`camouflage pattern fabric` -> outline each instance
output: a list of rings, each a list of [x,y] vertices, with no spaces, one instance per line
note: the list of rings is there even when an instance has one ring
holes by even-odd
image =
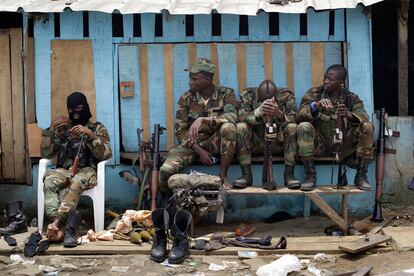
[[[355,94],[346,90],[337,98],[331,96],[324,92],[322,86],[310,89],[302,99],[300,108],[296,118],[299,123],[297,130],[299,151],[298,149],[298,155],[303,159],[312,159],[316,156],[331,156],[333,148],[333,137],[336,126],[336,111],[339,103],[344,103],[351,112],[354,117],[354,122],[348,124],[348,127],[344,136],[344,146],[343,157],[346,158],[353,156],[359,158],[372,158],[374,147],[373,127],[365,110],[362,100]],[[314,118],[311,112],[309,104],[324,98],[329,99],[333,105],[333,110],[329,111],[323,110],[318,112]]]
[[[98,122],[94,123],[88,122],[86,126],[93,131],[95,135],[95,139],[84,139],[80,153],[79,171],[76,174],[73,179],[69,178],[70,172],[70,168],[73,164],[80,145],[80,137],[75,137],[69,134],[69,130],[72,126],[65,124],[59,125],[56,129],[50,128],[42,130],[41,153],[43,158],[55,159],[57,162],[56,169],[48,170],[44,177],[44,187],[46,211],[46,215],[52,220],[58,218],[64,221],[69,211],[76,207],[82,192],[87,189],[93,188],[96,184],[96,168],[98,162],[111,158],[112,154],[108,132],[104,126]],[[59,192],[67,187],[61,202]]]
[[[168,188],[167,181],[170,176],[177,173],[185,167],[188,166],[198,159],[198,155],[191,149],[188,146],[189,141],[188,136],[188,131],[193,122],[200,117],[210,117],[214,118],[214,124],[211,126],[203,124],[200,129],[196,143],[201,147],[214,155],[219,155],[232,158],[235,152],[236,144],[236,128],[235,123],[237,119],[237,103],[233,89],[229,88],[216,86],[212,95],[205,106],[203,99],[198,92],[194,92],[188,91],[181,96],[178,102],[175,125],[175,132],[180,144],[172,149],[170,151],[166,160],[160,169],[159,186],[161,192],[164,193],[168,192]]]
[[[255,118],[254,110],[259,107],[261,103],[258,99],[258,92],[257,88],[249,88],[240,92],[240,107],[238,115],[239,122],[237,125],[237,157],[241,165],[251,164],[251,155],[262,155],[264,150],[265,123],[263,118]],[[285,121],[280,121],[274,118],[274,122],[278,125],[279,130],[277,142],[272,144],[272,153],[278,155],[284,154],[285,164],[293,166],[297,155],[297,143],[295,118],[297,109],[293,92],[285,88],[279,88],[276,101],[280,109],[285,115]]]

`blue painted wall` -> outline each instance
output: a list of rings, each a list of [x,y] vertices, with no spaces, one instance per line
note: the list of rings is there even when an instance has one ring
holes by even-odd
[[[108,129],[114,154],[114,159],[107,176],[107,206],[116,209],[134,206],[133,202],[137,187],[132,187],[120,180],[117,173],[126,167],[120,164],[120,142],[121,136],[126,150],[134,150],[136,143],[135,128],[140,125],[139,53],[138,47],[129,44],[143,43],[152,44],[148,46],[149,69],[150,123],[159,122],[164,124],[166,116],[164,106],[163,56],[162,43],[176,43],[173,48],[174,62],[174,101],[178,100],[179,95],[187,89],[187,75],[182,69],[188,66],[188,42],[196,42],[197,55],[210,57],[211,53],[210,45],[200,42],[217,42],[220,84],[238,89],[235,43],[241,41],[246,42],[247,85],[251,86],[256,85],[264,78],[262,41],[272,42],[274,73],[274,78],[278,85],[286,87],[285,42],[293,42],[295,79],[294,84],[298,101],[311,85],[310,63],[311,59],[309,42],[324,42],[325,54],[325,68],[333,63],[340,63],[342,58],[342,42],[346,42],[348,58],[345,62],[349,71],[349,88],[361,96],[369,113],[373,112],[372,75],[370,20],[362,14],[361,9],[335,10],[334,35],[329,35],[329,12],[309,12],[308,17],[308,36],[300,36],[299,14],[280,14],[280,31],[278,36],[270,35],[268,26],[269,14],[263,13],[256,17],[249,16],[249,36],[239,36],[239,17],[235,15],[221,15],[222,36],[211,36],[211,15],[194,15],[194,36],[185,36],[185,16],[163,16],[163,37],[154,37],[155,14],[141,14],[142,30],[142,37],[133,37],[133,15],[123,15],[124,38],[112,38],[112,15],[94,12],[89,13],[89,38],[83,38],[83,26],[81,13],[67,11],[61,14],[61,37],[54,38],[53,14],[45,15],[35,21],[34,30],[36,51],[35,56],[36,68],[36,113],[39,126],[43,128],[49,126],[51,119],[51,92],[50,41],[54,39],[89,39],[93,41],[94,56],[97,117]],[[303,199],[294,197],[259,197],[255,196],[239,197],[229,199],[228,219],[264,218],[279,209],[301,212],[303,208]],[[350,198],[351,211],[361,213],[370,212],[373,192]],[[118,82],[132,79],[135,83],[135,97],[118,100]],[[330,177],[330,166],[317,166],[319,183],[328,184]],[[278,182],[282,183],[282,165],[276,165],[274,169]],[[231,166],[230,177],[234,179],[239,175],[238,166]],[[261,173],[261,166],[254,166],[255,179],[258,184]],[[304,175],[302,166],[298,166],[296,173],[301,179]],[[330,201],[335,207],[339,206],[339,198],[331,197]],[[369,176],[371,183],[375,183],[372,164]],[[218,168],[209,169],[197,168],[210,173],[216,173]],[[165,148],[165,137],[161,146]]]

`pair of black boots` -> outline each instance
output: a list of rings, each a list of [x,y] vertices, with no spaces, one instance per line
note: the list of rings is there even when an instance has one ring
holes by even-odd
[[[14,201],[6,203],[5,213],[7,220],[8,225],[4,228],[0,228],[0,234],[4,236],[8,236],[20,233],[27,232],[28,230],[25,216],[23,213],[23,202],[21,201]]]
[[[175,213],[173,221],[170,227],[170,214],[166,209],[162,208],[152,211],[152,219],[155,230],[155,234],[151,250],[151,259],[156,262],[163,262],[167,257],[167,242],[168,228],[170,231],[170,235],[173,241],[173,245],[168,255],[168,262],[171,264],[180,264],[189,256],[190,250],[189,228],[192,221],[192,216],[187,210],[179,210]]]

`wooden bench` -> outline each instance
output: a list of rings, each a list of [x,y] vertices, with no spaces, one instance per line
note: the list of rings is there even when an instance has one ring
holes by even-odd
[[[260,187],[248,187],[244,189],[233,189],[227,191],[227,195],[261,195],[265,196],[282,195],[305,195],[304,208],[304,217],[310,216],[310,200],[323,211],[333,222],[339,226],[346,236],[348,225],[348,202],[349,204],[348,196],[351,194],[361,194],[365,192],[353,186],[347,186],[337,190],[336,186],[331,185],[329,186],[317,186],[313,191],[307,192],[299,190],[291,190],[285,187],[280,187],[272,191],[265,190]],[[341,195],[342,214],[340,215],[331,207],[329,205],[320,195]]]

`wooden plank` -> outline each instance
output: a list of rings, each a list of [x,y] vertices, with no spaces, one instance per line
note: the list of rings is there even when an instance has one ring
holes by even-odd
[[[273,80],[273,58],[272,43],[268,42],[266,42],[263,44],[264,50],[264,64],[265,78],[269,80]]]
[[[293,91],[294,91],[295,87],[294,86],[294,69],[293,50],[293,44],[291,43],[286,43],[285,46],[285,50],[286,74],[286,79],[287,87]]]
[[[241,91],[247,87],[246,80],[246,48],[244,43],[239,43],[236,45],[237,53],[237,71],[238,87],[238,91]]]
[[[307,35],[308,41],[327,41],[329,38],[329,11],[323,11],[315,12],[314,10],[310,9],[307,13]]]
[[[140,75],[141,97],[141,103],[140,105],[141,109],[142,127],[144,131],[142,135],[144,140],[148,140],[150,137],[150,129],[149,106],[149,98],[148,93],[149,95],[148,72],[148,58],[147,45],[142,44],[140,47],[139,57],[140,71]]]
[[[352,276],[363,276],[368,275],[373,268],[372,266],[365,266],[367,267],[363,267],[359,269],[356,273],[352,274]]]
[[[221,84],[220,83],[220,80],[219,75],[220,77],[219,69],[219,65],[217,47],[217,43],[213,43],[210,45],[211,53],[211,59],[213,63],[215,66],[215,71],[213,79],[213,83],[217,85]]]
[[[337,186],[331,185],[329,186],[318,186],[311,192],[306,192],[299,190],[295,190],[289,189],[285,187],[279,187],[275,190],[271,191],[266,190],[260,187],[255,186],[251,187],[248,187],[244,189],[232,189],[227,191],[228,194],[245,194],[268,195],[292,195],[325,194],[335,194],[339,195],[344,194],[361,194],[365,192],[353,186],[348,186],[342,189],[336,189]]]
[[[249,40],[252,41],[268,41],[269,39],[269,28],[266,26],[269,26],[269,13],[263,12],[262,12],[255,16],[248,16],[248,22]]]
[[[37,123],[33,123],[31,124],[27,124],[27,129],[28,145],[28,149],[29,157],[36,158],[40,158],[41,156],[40,148],[41,142],[41,129],[39,128]]]
[[[349,199],[348,194],[343,194],[342,197],[342,217],[347,224],[348,224],[349,219],[348,218]]]
[[[36,122],[36,115],[35,86],[35,78],[34,55],[34,39],[31,37],[26,37],[26,46],[24,50],[24,67],[25,75],[24,73],[25,80],[25,84],[26,106],[26,123],[32,123]]]
[[[92,43],[90,40],[51,40],[52,56],[52,60],[51,64],[52,72],[52,118],[55,118],[60,115],[68,116],[66,101],[67,96],[76,91],[82,92],[87,98],[92,116],[91,120],[96,120],[96,100],[95,89],[94,66]]]
[[[23,75],[22,46],[22,28],[14,28],[10,30],[10,40],[11,72],[11,84],[12,108],[13,138],[14,164],[14,172],[15,182],[20,183],[26,183],[26,157],[25,124],[24,96],[23,85]]]
[[[306,193],[306,197],[307,195],[327,216],[339,226],[344,233],[347,233],[347,224],[344,220],[344,219],[339,216],[335,211],[335,210],[330,207],[325,201],[325,200],[320,197],[317,193],[311,192],[310,193]]]
[[[196,14],[195,16],[194,14],[194,40],[197,41],[202,42],[207,41],[211,41],[212,31],[212,23],[211,14],[205,15],[200,14]]]
[[[194,62],[196,59],[197,55],[197,51],[196,44],[194,43],[189,43],[188,46],[188,67],[191,67]]]
[[[351,243],[347,244],[339,245],[339,249],[352,254],[358,253],[374,247],[381,244],[391,240],[392,238],[391,236],[377,235],[373,236],[368,237],[370,238],[363,238]]]
[[[1,136],[1,144],[2,148],[1,157],[2,173],[1,178],[14,179],[15,176],[14,171],[14,158],[13,135],[12,110],[11,75],[10,44],[9,33],[0,33],[0,116],[1,120],[0,124]]]
[[[325,62],[324,61],[324,44],[322,43],[311,43],[311,52],[312,74],[312,86],[314,87],[319,85],[323,83],[324,67]]]
[[[173,44],[164,44],[164,75],[165,87],[164,91],[165,95],[165,113],[166,117],[167,139],[167,149],[170,150],[174,145],[174,80],[173,57]]]

